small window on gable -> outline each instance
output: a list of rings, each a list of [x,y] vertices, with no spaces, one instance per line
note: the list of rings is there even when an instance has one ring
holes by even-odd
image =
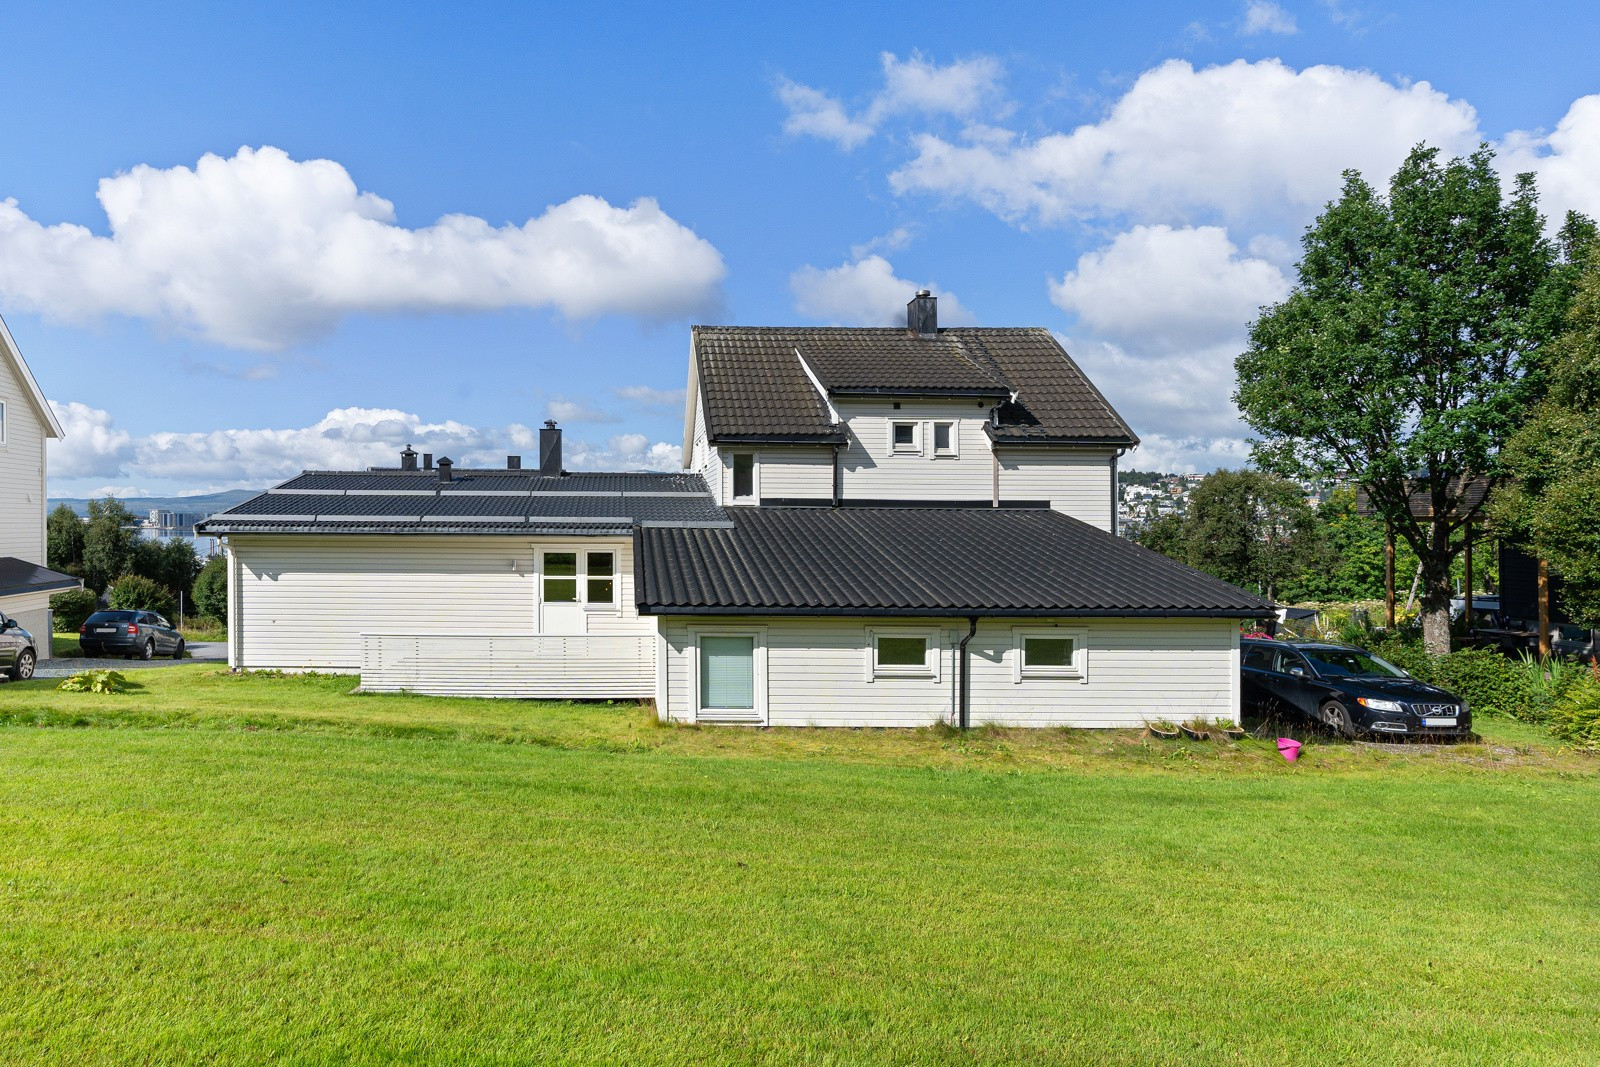
[[[935,456],[954,456],[958,455],[957,444],[956,424],[952,422],[934,422],[933,427],[933,451]]]
[[[734,500],[753,500],[756,494],[755,479],[755,457],[753,453],[735,453],[732,458],[733,496]]]
[[[936,630],[891,628],[867,630],[868,669],[867,679],[894,677],[910,677],[938,680],[939,656]]]
[[[917,454],[921,453],[920,430],[920,423],[913,421],[893,421],[891,425],[891,445],[893,453]]]
[[[1013,648],[1014,666],[1014,681],[1019,683],[1031,679],[1070,679],[1087,681],[1087,631],[1082,629],[1049,628],[1027,629],[1014,630]]]

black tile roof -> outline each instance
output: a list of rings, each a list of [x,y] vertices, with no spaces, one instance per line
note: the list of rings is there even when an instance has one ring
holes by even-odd
[[[914,336],[903,328],[775,328],[696,326],[691,334],[709,438],[721,442],[770,439],[835,441],[843,438],[806,371],[807,366],[831,397],[878,394],[974,396],[1017,399],[1003,404],[1000,425],[990,430],[995,440],[1012,443],[1100,443],[1117,447],[1136,444],[1138,439],[1048,330],[1041,328],[947,328],[928,338]]]
[[[195,528],[205,534],[284,532],[387,533],[548,533],[627,534],[637,525],[728,525],[724,511],[714,503],[701,477],[688,474],[589,474],[554,477],[498,471],[487,472],[458,470],[452,482],[440,483],[435,472],[307,472],[205,520]]]
[[[54,592],[82,587],[81,579],[14,557],[0,557],[0,596],[9,596],[33,593]]]
[[[1003,509],[731,508],[732,529],[642,529],[635,533],[637,601],[641,612],[656,614],[1095,616],[1179,616],[1254,617],[1272,611],[1266,600],[1056,511]]]

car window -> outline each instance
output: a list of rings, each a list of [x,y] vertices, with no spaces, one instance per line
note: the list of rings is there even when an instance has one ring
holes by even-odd
[[[1273,649],[1265,646],[1247,646],[1243,658],[1243,666],[1263,670],[1272,670]]]
[[[171,625],[164,616],[160,616],[159,613],[151,616],[152,622],[159,627],[171,629]]]
[[[1367,652],[1356,649],[1330,649],[1320,648],[1309,651],[1308,655],[1318,674],[1327,678],[1350,677],[1370,677],[1385,678],[1404,677],[1404,673],[1389,663]]]
[[[125,610],[99,611],[89,617],[89,622],[112,623],[118,623],[136,621],[137,613]]]
[[[1275,670],[1281,673],[1289,674],[1294,667],[1305,668],[1305,660],[1295,652],[1289,649],[1277,649]]]

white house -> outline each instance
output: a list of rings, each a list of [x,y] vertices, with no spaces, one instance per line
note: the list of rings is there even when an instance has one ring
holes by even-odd
[[[224,536],[230,564],[230,662],[234,667],[359,671],[364,689],[503,696],[654,698],[661,716],[677,721],[786,725],[915,726],[938,722],[1129,727],[1153,718],[1237,717],[1238,621],[1271,610],[1261,599],[1116,537],[1116,462],[1137,438],[1046,329],[937,328],[935,299],[922,292],[909,304],[907,329],[694,327],[691,340],[684,474],[571,474],[560,469],[560,430],[542,430],[540,467],[461,470],[405,449],[396,468],[305,473],[203,523],[201,531]]]
[[[60,439],[63,431],[4,323],[0,319],[0,614],[15,620],[35,638],[38,658],[49,658],[51,625],[48,599],[53,593],[82,586],[80,579],[46,568],[46,439]]]

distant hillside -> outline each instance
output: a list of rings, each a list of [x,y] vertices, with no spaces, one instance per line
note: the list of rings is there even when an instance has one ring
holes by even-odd
[[[232,490],[216,493],[182,497],[135,497],[119,498],[124,505],[142,518],[149,510],[154,509],[211,514],[224,510],[255,495],[256,490]],[[59,497],[50,499],[48,506],[52,508],[65,503],[80,515],[88,515],[88,499]]]

